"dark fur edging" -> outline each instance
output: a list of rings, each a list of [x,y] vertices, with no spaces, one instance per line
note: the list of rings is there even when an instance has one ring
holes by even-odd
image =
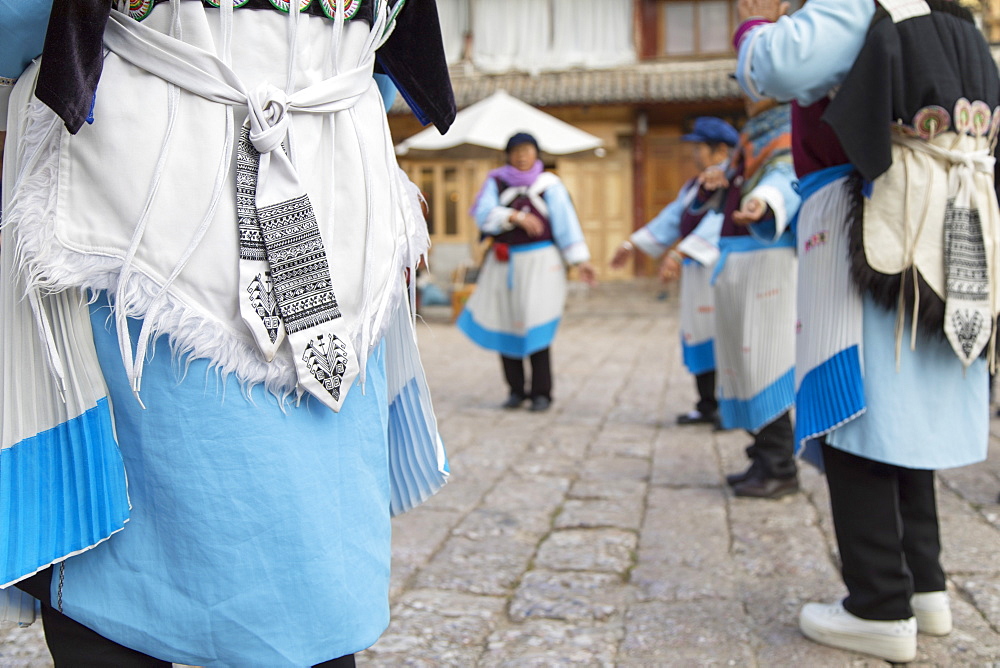
[[[876,271],[868,264],[864,249],[863,228],[864,198],[863,192],[864,180],[856,171],[848,179],[846,185],[851,204],[847,222],[849,235],[849,254],[852,281],[861,293],[869,295],[878,306],[895,314],[898,305],[900,284],[900,274],[887,274]],[[917,271],[917,288],[919,292],[919,313],[917,323],[919,333],[929,338],[945,341],[944,325],[945,301],[933,291]],[[908,268],[904,273],[904,307],[907,314],[912,318],[914,299],[913,272]],[[987,358],[989,345],[980,355]],[[993,327],[1000,327],[999,317]]]

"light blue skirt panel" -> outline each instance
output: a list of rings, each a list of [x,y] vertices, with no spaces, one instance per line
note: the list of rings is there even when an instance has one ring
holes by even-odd
[[[133,512],[126,529],[93,550],[68,560],[61,589],[57,570],[52,589],[69,616],[120,643],[165,660],[201,666],[309,666],[370,647],[387,626],[390,555],[388,425],[385,368],[379,349],[369,362],[366,388],[354,387],[339,414],[306,397],[296,407],[293,400],[284,410],[258,386],[248,401],[235,378],[219,379],[205,360],[194,361],[183,375],[162,336],[143,374],[142,409],[128,386],[108,309],[99,303],[91,309],[97,351],[108,383],[120,447],[128,475]]]

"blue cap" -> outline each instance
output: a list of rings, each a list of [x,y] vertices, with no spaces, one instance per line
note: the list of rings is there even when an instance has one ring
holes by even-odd
[[[526,132],[519,132],[511,137],[508,141],[505,150],[508,154],[517,146],[523,144],[532,144],[536,150],[540,150],[538,144],[535,138],[530,134]]]
[[[739,133],[729,124],[721,119],[714,117],[697,117],[694,122],[692,132],[681,137],[681,141],[707,143],[713,144],[722,143],[732,147],[738,143]]]

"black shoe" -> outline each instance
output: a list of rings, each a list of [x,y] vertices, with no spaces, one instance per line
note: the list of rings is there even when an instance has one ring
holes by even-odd
[[[551,401],[548,397],[542,396],[536,396],[531,399],[531,404],[529,410],[535,412],[540,412],[547,411],[550,407]]]
[[[778,499],[798,492],[800,488],[797,476],[786,478],[774,478],[756,475],[732,486],[735,497],[743,497],[769,499]]]
[[[502,408],[507,409],[518,409],[527,398],[526,396],[512,392],[506,401],[502,404]]]
[[[709,414],[703,413],[697,410],[694,410],[687,413],[681,414],[677,416],[676,421],[678,425],[709,424],[716,425],[717,415],[715,412]]]
[[[759,463],[753,460],[748,468],[742,472],[738,473],[730,474],[726,476],[726,482],[730,487],[743,482],[757,475],[759,467]]]

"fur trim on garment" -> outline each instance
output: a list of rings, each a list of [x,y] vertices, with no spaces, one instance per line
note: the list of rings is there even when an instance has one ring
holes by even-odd
[[[852,280],[861,293],[869,295],[878,306],[893,313],[898,309],[901,281],[904,289],[903,300],[907,315],[912,318],[915,299],[913,272],[909,267],[902,275],[881,273],[872,268],[867,261],[864,248],[863,220],[864,204],[864,178],[854,172],[847,180],[846,186],[851,204],[848,220],[850,262]],[[926,282],[917,270],[917,289],[919,305],[917,321],[918,331],[933,339],[946,340],[944,328],[945,302]],[[981,353],[985,358],[988,354],[988,347]]]
[[[77,252],[56,242],[57,186],[63,126],[49,108],[36,101],[31,104],[25,132],[17,147],[19,171],[15,181],[15,194],[3,219],[4,236],[16,245],[17,269],[24,277],[28,292],[52,293],[76,289],[107,292],[118,297],[112,308],[124,310],[128,317],[145,319],[152,333],[150,344],[166,333],[175,356],[185,362],[207,358],[223,378],[234,373],[247,394],[254,385],[263,384],[266,390],[280,399],[287,399],[297,388],[294,365],[287,347],[283,347],[271,363],[264,361],[249,332],[241,331],[177,298],[169,289],[160,296],[160,283],[133,267],[124,285],[120,285],[122,260],[116,256]],[[419,192],[400,170],[391,196],[399,203],[396,215],[403,217],[391,274],[395,283],[378,304],[367,304],[352,333],[356,348],[366,360],[389,327],[390,315],[404,298],[403,269],[413,268],[428,250],[429,240],[419,201]],[[51,338],[51,333],[39,332],[44,339]],[[133,351],[121,350],[123,357]]]

